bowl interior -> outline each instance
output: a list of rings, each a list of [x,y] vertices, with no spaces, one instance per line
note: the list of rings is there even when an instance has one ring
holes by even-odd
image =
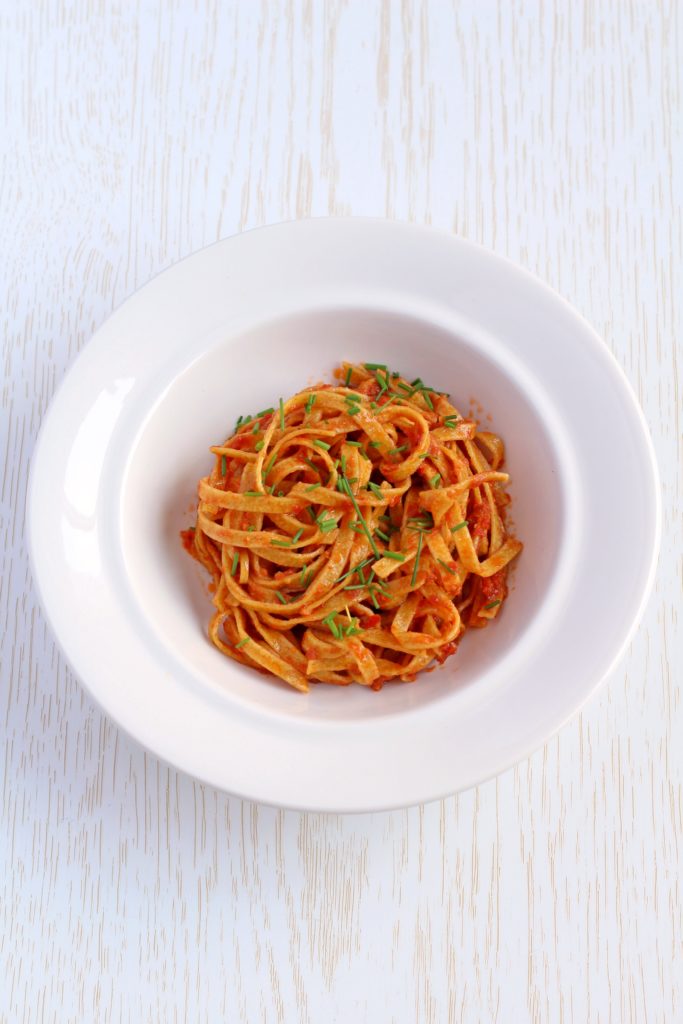
[[[488,672],[505,661],[534,627],[553,586],[565,538],[565,481],[553,431],[549,426],[535,382],[512,361],[503,344],[464,324],[455,329],[427,316],[420,318],[387,309],[331,307],[278,318],[220,338],[180,372],[161,394],[139,430],[128,459],[121,496],[120,540],[126,579],[145,624],[172,671],[221,700],[241,702],[263,712],[312,721],[330,717],[360,723],[385,715],[402,714],[437,701],[451,700],[476,689]],[[206,629],[212,610],[205,573],[182,549],[178,532],[192,522],[197,482],[212,465],[208,447],[230,435],[237,417],[274,404],[311,383],[330,381],[333,367],[343,360],[384,362],[410,378],[419,376],[433,387],[448,391],[460,412],[473,412],[483,424],[499,433],[505,441],[512,496],[511,523],[525,547],[512,574],[512,593],[499,619],[484,631],[469,631],[455,656],[433,672],[420,675],[414,684],[387,685],[379,694],[362,687],[313,686],[309,695],[299,695],[282,683],[241,667],[221,655],[208,641]]]

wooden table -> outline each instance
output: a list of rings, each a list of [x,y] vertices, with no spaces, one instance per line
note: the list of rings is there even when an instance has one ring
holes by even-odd
[[[0,306],[3,326],[1,530],[2,718],[0,869],[0,1020],[8,1022],[124,1021],[337,1022],[673,1022],[683,1020],[682,906],[683,808],[680,588],[680,409],[683,257],[682,4],[676,0],[377,2],[65,2],[8,3],[1,10]],[[114,307],[161,269],[218,238],[265,223],[326,214],[376,215],[434,224],[482,243],[537,272],[593,322],[623,367],[643,404],[661,464],[665,533],[656,589],[639,632],[611,680],[574,720],[527,762],[471,792],[407,812],[348,817],[290,813],[242,803],[170,769],[136,746],[94,707],[66,667],[37,606],[27,561],[24,526],[27,475],[40,418],[72,359]],[[624,480],[614,516],[638,480]]]

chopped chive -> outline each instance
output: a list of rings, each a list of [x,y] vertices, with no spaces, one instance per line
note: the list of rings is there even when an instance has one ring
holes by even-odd
[[[252,421],[252,417],[248,414],[247,416],[243,418],[242,425],[243,426],[245,426]]]
[[[284,497],[284,492],[283,490],[279,490],[278,492],[278,496],[280,497]]]
[[[380,606],[377,600],[375,589],[374,588],[370,590],[370,594],[371,600],[375,609],[379,610]]]
[[[269,545],[285,548],[291,547],[291,541],[289,540],[282,541],[278,540],[271,540]]]
[[[421,392],[423,399],[427,405],[430,410],[433,411],[433,403],[426,390],[423,389]]]
[[[427,453],[421,453],[418,457],[421,459],[427,459],[429,456],[429,452],[425,452]]]
[[[467,521],[462,521],[456,525],[451,528],[451,532],[456,532],[463,528],[467,526]]]
[[[386,364],[370,363],[364,363],[364,368],[370,371],[382,370],[386,371],[387,369]]]
[[[369,446],[373,448],[379,449],[381,446],[381,442],[377,441],[371,441]]]
[[[397,386],[397,387],[406,392],[410,392],[411,390],[410,386],[403,381],[398,381]]]
[[[377,402],[376,401],[372,401],[374,402],[371,402],[371,407],[372,409],[376,409],[379,407]]]
[[[300,585],[303,589],[307,586],[309,577],[309,570],[308,567],[304,566],[301,573],[300,578]],[[311,568],[310,573],[312,576],[312,570]]]
[[[288,602],[287,600],[282,593],[279,590],[274,592],[277,598],[281,603],[286,605]]]
[[[424,386],[423,385],[421,378],[418,377],[411,382],[411,387],[418,389],[419,389]]]
[[[272,496],[274,493],[276,485],[274,482],[268,489],[268,493]]]
[[[312,393],[309,397],[306,403],[305,410],[307,414],[311,411],[313,405],[316,399],[316,395]]]
[[[402,553],[385,550],[383,553],[383,557],[387,557],[396,561],[404,562],[406,556]]]
[[[260,429],[260,425],[258,419],[256,419],[254,423],[254,425],[252,429],[252,433],[254,434],[258,433]]]
[[[296,544],[300,539],[303,533],[303,527],[301,527],[292,538],[292,544]]]
[[[316,520],[316,514],[313,506],[308,505],[307,508],[310,516],[313,522],[317,521]]]
[[[235,552],[233,557],[232,564],[230,572],[231,577],[235,577],[239,563],[239,553]]]
[[[484,606],[484,610],[489,610],[501,604],[502,603],[500,599],[491,602]]]
[[[243,647],[249,642],[250,638],[249,636],[245,637],[235,645],[235,649],[239,649]]]
[[[447,563],[440,559],[437,559],[438,564],[439,564],[447,571],[451,574],[456,575],[456,570],[449,566]]]
[[[376,528],[375,532],[375,536],[377,536],[384,541],[388,543],[390,539],[388,535],[378,528]]]
[[[368,484],[368,489],[379,499],[383,501],[387,499],[384,493],[378,485],[371,481]]]
[[[388,454],[392,455],[400,453],[408,449],[408,445],[406,444],[399,446],[389,450]]]
[[[285,424],[284,405],[283,400],[281,397],[279,400],[279,412],[280,428],[283,432],[285,429]]]
[[[239,430],[239,428],[243,422],[243,418],[241,414],[237,419],[235,427],[235,431]]]
[[[444,419],[444,425],[448,428],[452,429],[456,427],[458,418],[455,416],[449,416]]]
[[[319,439],[315,439],[312,444],[326,451],[329,451],[331,445]]]
[[[260,451],[262,450],[265,444],[265,440],[259,440],[255,445],[255,451],[259,452]]]
[[[254,497],[260,497],[264,496],[262,492],[256,491],[245,491],[244,493],[243,491],[243,496]]]
[[[274,408],[273,407],[269,407],[269,408],[263,410],[257,413],[257,415],[259,418],[266,415],[270,414],[274,412]]]
[[[318,473],[320,472],[319,467],[314,464],[309,458],[305,457],[304,456],[303,460],[314,472]]]
[[[249,525],[247,528],[247,532],[254,532],[256,528],[254,525]]]
[[[367,584],[352,584],[350,585],[345,585],[342,589],[346,591],[356,591],[366,589]]]
[[[348,571],[334,582],[338,583],[341,582],[349,576],[357,572],[358,570],[363,568],[367,565],[373,560],[373,556],[370,556],[361,562],[356,566]]]
[[[369,456],[365,450],[361,447],[360,449],[359,447],[359,454],[364,460],[369,461],[371,461],[370,460]]]
[[[227,471],[227,462],[225,454],[221,455],[221,475],[225,478]]]
[[[350,404],[347,410],[348,415],[352,417],[356,416],[360,414],[361,410],[359,406],[352,406]]]
[[[320,483],[315,483],[305,488],[305,493],[311,492],[312,491],[320,487]]]
[[[424,536],[425,535],[420,531],[418,539],[417,551],[411,579],[411,586],[415,586],[419,565]]]
[[[345,489],[352,502],[355,511],[366,535],[370,543],[372,549],[376,557],[380,557],[380,552],[363,517],[349,482],[345,480]]]
[[[362,445],[361,442],[353,440],[346,440],[346,444],[350,446],[359,448],[363,446]]]
[[[270,473],[277,459],[277,455],[273,454],[266,467],[264,472],[266,477]]]
[[[349,386],[352,374],[352,367],[348,366],[345,378],[345,386]]]
[[[382,408],[385,409],[393,402],[402,396],[395,394],[385,402],[383,403]]]
[[[346,465],[346,456],[342,454],[340,461],[342,472],[346,477],[347,472]]]
[[[429,483],[431,488],[436,488],[441,480],[441,475],[442,474],[438,473],[430,479]]]

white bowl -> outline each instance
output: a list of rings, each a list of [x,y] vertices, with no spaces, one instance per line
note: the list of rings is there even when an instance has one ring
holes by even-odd
[[[75,672],[106,711],[151,750],[195,775],[230,792],[269,803],[315,809],[366,810],[422,802],[467,787],[503,769],[538,746],[581,705],[619,657],[640,614],[652,579],[659,534],[659,494],[652,448],[637,405],[621,371],[591,328],[557,296],[525,272],[469,243],[423,229],[382,221],[322,220],[285,224],[238,236],[197,253],[152,281],[115,312],[76,361],[47,414],[34,457],[28,519],[34,574],[47,616]],[[526,546],[514,569],[511,595],[497,621],[484,631],[471,631],[454,657],[413,684],[388,685],[379,693],[360,687],[315,686],[305,696],[225,659],[205,636],[211,606],[203,571],[182,551],[178,534],[191,521],[197,482],[210,465],[209,446],[228,435],[239,413],[251,413],[330,375],[340,360],[381,361],[448,391],[463,412],[474,406],[506,442],[515,532]]]

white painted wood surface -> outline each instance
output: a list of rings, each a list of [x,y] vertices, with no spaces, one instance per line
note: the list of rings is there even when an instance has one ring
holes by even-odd
[[[673,0],[394,2],[81,2],[0,3],[0,311],[3,343],[0,619],[2,629],[0,887],[0,1020],[10,1022],[120,1021],[341,1022],[673,1022],[683,1020],[683,710],[681,706],[680,383],[683,259],[682,4]],[[528,267],[562,292],[601,331],[638,393],[653,434],[662,472],[665,534],[656,591],[630,651],[599,695],[533,758],[476,790],[420,809],[349,818],[281,812],[233,800],[170,769],[139,749],[94,707],[65,666],[35,603],[24,542],[25,482],[40,418],[72,358],[118,303],[162,268],[219,237],[271,221],[327,213],[383,215],[439,225],[489,246]]]

